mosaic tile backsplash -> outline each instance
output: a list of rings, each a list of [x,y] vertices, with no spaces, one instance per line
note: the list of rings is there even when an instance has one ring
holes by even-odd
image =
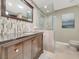
[[[12,19],[8,18],[8,19],[4,17],[0,17],[0,35],[4,34],[17,33],[22,33],[32,31],[33,25],[34,24],[30,23],[18,20],[14,19]]]

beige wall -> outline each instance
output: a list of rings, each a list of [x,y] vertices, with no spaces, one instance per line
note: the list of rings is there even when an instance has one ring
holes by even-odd
[[[54,13],[52,14],[57,17],[56,21],[55,34],[55,39],[56,41],[67,42],[70,40],[78,40],[79,42],[79,8],[77,7],[70,7],[72,8],[68,8],[61,10],[57,11]],[[74,13],[75,15],[75,28],[71,29],[67,28],[69,29],[62,29],[62,21],[61,17],[64,13],[65,15],[67,13]]]

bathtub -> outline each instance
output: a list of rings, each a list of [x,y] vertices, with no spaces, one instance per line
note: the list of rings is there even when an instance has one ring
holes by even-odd
[[[55,51],[63,51],[63,52],[70,49],[70,50],[75,51],[77,50],[68,43],[60,42],[56,41],[55,46]]]
[[[55,51],[63,51],[70,46],[69,45],[68,43],[67,43],[56,41],[55,44]]]

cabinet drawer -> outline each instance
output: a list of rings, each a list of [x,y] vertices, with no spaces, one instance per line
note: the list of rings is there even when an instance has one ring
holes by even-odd
[[[13,57],[9,57],[8,59],[23,59],[23,54],[18,54],[20,55],[17,55]]]
[[[20,43],[7,47],[8,53],[8,59],[18,55],[21,54],[22,54],[22,43]]]

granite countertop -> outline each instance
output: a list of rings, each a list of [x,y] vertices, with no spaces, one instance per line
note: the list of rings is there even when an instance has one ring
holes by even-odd
[[[5,42],[16,40],[17,38],[21,38],[27,36],[29,36],[40,33],[42,32],[30,32],[28,33],[23,33],[13,34],[15,33],[4,35],[0,35],[0,44],[4,43]]]

